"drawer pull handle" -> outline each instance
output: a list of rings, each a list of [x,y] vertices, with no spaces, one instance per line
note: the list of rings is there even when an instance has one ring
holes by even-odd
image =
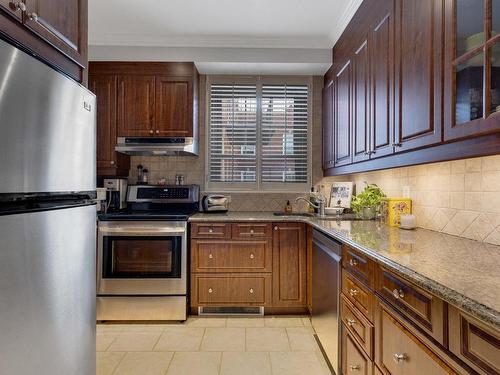
[[[347,321],[347,325],[351,327],[355,324],[356,324],[356,321],[353,319],[346,318],[348,319],[346,319]]]
[[[274,226],[274,230],[277,231],[278,230],[278,226]]]
[[[392,293],[395,299],[405,298],[404,297],[404,293],[402,289],[394,289]]]
[[[359,371],[361,368],[361,366],[359,365],[350,365],[350,370],[355,371]]]
[[[213,293],[213,289],[211,288],[209,288],[208,290],[208,294],[209,292],[210,294]]]
[[[30,13],[28,15],[29,20],[33,21],[34,22],[38,22],[38,14],[34,12]]]
[[[350,289],[349,292],[350,295],[354,297],[355,296],[358,294],[358,290],[354,289]]]
[[[393,356],[393,358],[396,363],[400,363],[406,360],[407,359],[407,355],[404,353],[395,353]]]
[[[21,1],[10,1],[10,3],[9,4],[11,9],[16,11],[21,10],[19,11],[25,12],[26,10],[26,5]]]
[[[208,232],[211,233],[213,233],[213,229],[211,228],[209,228]]]
[[[250,255],[250,259],[254,259],[254,257],[255,257],[253,253],[251,254]]]
[[[211,254],[210,253],[208,257],[210,258],[208,259],[213,259],[213,255]]]
[[[355,259],[351,258],[349,261],[350,266],[354,267],[358,265],[358,263]]]
[[[252,294],[254,293],[254,289],[252,288],[250,288],[249,293]]]
[[[250,231],[250,234],[254,234],[254,230],[252,228]]]

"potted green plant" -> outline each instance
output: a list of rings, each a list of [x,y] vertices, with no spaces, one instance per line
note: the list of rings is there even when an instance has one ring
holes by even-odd
[[[379,209],[381,201],[385,196],[381,188],[374,184],[369,184],[365,182],[366,186],[362,192],[354,196],[351,202],[351,208],[356,215],[361,219],[370,220],[375,218]]]

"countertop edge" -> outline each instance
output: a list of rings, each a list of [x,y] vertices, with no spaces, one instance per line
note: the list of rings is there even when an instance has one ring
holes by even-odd
[[[215,221],[234,222],[248,221],[251,222],[257,221],[262,222],[302,222],[310,225],[321,232],[362,252],[374,260],[382,264],[400,276],[416,284],[416,285],[469,314],[479,320],[500,329],[500,312],[497,311],[429,278],[420,274],[417,272],[385,257],[374,250],[361,245],[357,243],[350,238],[325,228],[319,223],[308,217],[294,216],[285,217],[281,216],[277,216],[272,219],[267,219],[237,216],[234,217],[222,216],[214,218],[212,215],[209,217],[191,217],[188,221],[194,223]]]

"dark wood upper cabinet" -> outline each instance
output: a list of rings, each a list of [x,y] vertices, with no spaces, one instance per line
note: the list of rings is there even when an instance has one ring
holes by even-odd
[[[445,46],[445,61],[444,94],[445,99],[444,128],[444,137],[446,141],[496,132],[500,131],[500,4],[494,0],[453,0],[445,2],[445,32],[447,36]]]
[[[353,108],[352,151],[353,162],[365,160],[369,158],[370,128],[369,130],[370,120],[370,108],[369,57],[369,49],[368,40],[364,40],[354,54],[353,63]]]
[[[325,82],[323,89],[323,168],[326,169],[334,167],[334,145],[333,136],[334,130],[333,117],[334,85],[333,78],[329,77]]]
[[[442,87],[443,15],[444,0],[401,0],[396,2],[397,21],[396,26],[396,65],[397,69],[395,83],[396,97],[395,110],[396,116],[395,139],[396,152],[434,144],[441,142],[442,132]]]
[[[155,76],[149,75],[130,75],[118,77],[118,128],[117,137],[150,136],[154,135],[155,113]]]
[[[76,62],[82,66],[86,66],[87,62],[87,0],[26,0],[26,14],[25,21],[28,28]]]
[[[85,84],[87,61],[87,27],[88,9],[87,0],[0,0],[0,32],[4,38],[15,43],[28,52],[35,55],[74,79]]]
[[[117,138],[117,77],[114,75],[91,75],[89,78],[89,89],[96,95],[97,105],[97,172],[98,176],[128,176],[130,165],[130,159],[128,155],[117,153],[115,149]]]
[[[349,59],[338,71],[335,78],[335,91],[334,114],[334,160],[335,166],[339,166],[352,163],[351,135],[352,123],[352,64]]]
[[[369,153],[371,158],[381,157],[392,154],[394,151],[393,145],[394,133],[394,73],[394,1],[378,1],[379,10],[382,16],[372,23],[370,33],[370,62],[371,104],[370,144]]]
[[[160,76],[162,77],[156,77],[156,117],[155,134],[162,136],[193,136],[193,77]]]
[[[273,223],[273,306],[278,307],[306,307],[306,248],[305,225],[302,223]]]

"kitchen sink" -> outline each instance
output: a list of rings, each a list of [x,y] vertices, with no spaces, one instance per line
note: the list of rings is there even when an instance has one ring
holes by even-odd
[[[296,216],[309,217],[313,217],[316,215],[312,213],[308,213],[288,212],[274,212],[274,216]]]

